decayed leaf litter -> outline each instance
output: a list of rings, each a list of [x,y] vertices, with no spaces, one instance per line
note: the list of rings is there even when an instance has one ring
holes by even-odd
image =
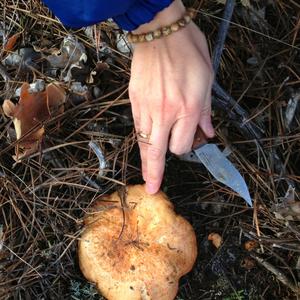
[[[42,123],[59,114],[62,114],[64,110],[64,105],[66,98],[65,92],[58,82],[49,84],[46,86],[43,80],[39,79],[30,84],[24,83],[21,88],[16,90],[15,96],[19,96],[20,98],[16,106],[11,100],[5,100],[3,104],[3,110],[5,114],[13,120],[17,139],[23,138],[21,142],[17,142],[14,159],[18,161],[24,157],[34,153],[39,149],[45,131]],[[51,50],[47,49],[48,55],[44,55],[43,50],[37,47],[29,48],[23,48],[6,56],[2,61],[3,65],[16,68],[23,64],[27,67],[37,58],[38,53],[42,54],[39,57],[46,59],[52,68],[51,73],[55,74],[59,71],[64,82],[70,83],[70,91],[77,100],[82,101],[88,100],[90,96],[87,86],[81,82],[75,81],[72,76],[72,71],[74,68],[81,69],[86,68],[87,56],[84,46],[72,35],[67,35],[63,40],[60,50],[55,49]],[[6,53],[12,51],[15,46],[17,40],[20,36],[20,32],[8,39],[4,48]]]
[[[255,45],[255,50],[247,51],[244,54],[247,60],[252,57],[256,59],[250,60],[249,68],[251,68],[251,71],[243,69],[240,58],[235,51],[237,51],[243,46],[242,43],[246,43],[246,40],[240,41],[240,37],[248,37],[249,33],[246,33],[242,29],[238,37],[239,42],[236,40],[238,47],[232,47],[231,43],[234,44],[236,28],[233,27],[230,35],[230,41],[228,43],[222,67],[228,72],[230,70],[230,76],[226,73],[226,82],[224,84],[225,87],[230,88],[233,95],[238,96],[242,94],[244,88],[244,82],[252,78],[253,73],[250,72],[260,72],[258,77],[260,82],[256,80],[253,81],[254,85],[250,87],[249,92],[245,95],[248,98],[246,102],[243,98],[240,101],[251,112],[253,117],[257,114],[257,119],[260,119],[261,123],[267,124],[263,129],[267,139],[270,139],[263,142],[266,149],[280,148],[279,155],[281,159],[281,154],[284,153],[285,162],[289,171],[288,174],[293,174],[293,166],[296,165],[297,159],[295,154],[289,151],[294,150],[296,152],[298,140],[297,135],[298,114],[296,109],[290,129],[290,134],[282,130],[284,127],[279,118],[274,118],[274,110],[277,112],[277,105],[275,101],[273,104],[267,103],[268,99],[279,99],[283,101],[279,102],[280,110],[284,121],[286,105],[287,105],[290,95],[287,95],[284,92],[286,90],[285,84],[296,87],[294,83],[296,80],[292,73],[284,72],[290,76],[284,84],[283,81],[279,81],[279,78],[276,77],[277,74],[284,73],[282,68],[276,69],[276,72],[272,71],[272,66],[267,65],[267,73],[264,67],[262,70],[258,70],[261,67],[261,59],[267,56],[259,45]],[[271,204],[282,202],[288,187],[286,186],[284,188],[280,185],[282,181],[280,176],[273,172],[274,171],[272,166],[272,151],[268,155],[267,150],[264,152],[252,146],[251,142],[245,142],[245,139],[229,127],[228,134],[224,137],[218,132],[218,137],[223,144],[226,137],[232,150],[231,159],[236,159],[241,170],[246,170],[247,176],[251,177],[249,180],[251,181],[251,189],[257,192],[256,199],[259,205],[256,207],[258,211],[258,219],[256,221],[260,231],[260,239],[258,242],[264,246],[264,253],[261,253],[261,248],[258,249],[260,255],[267,258],[274,265],[276,260],[272,255],[273,252],[286,260],[288,265],[284,265],[277,261],[277,269],[284,272],[290,277],[290,280],[294,280],[290,271],[288,270],[293,269],[293,261],[297,261],[294,250],[285,250],[291,246],[291,241],[283,241],[288,238],[291,240],[291,237],[297,237],[298,235],[297,223],[295,221],[289,221],[289,224],[286,224],[286,220],[277,220],[273,212],[270,212]],[[242,214],[242,209],[237,206],[232,207],[232,210],[229,209],[228,204],[235,203],[234,196],[222,189],[208,178],[203,181],[204,175],[199,175],[198,171],[192,171],[197,179],[197,186],[189,183],[189,186],[192,190],[185,194],[182,190],[178,190],[175,185],[172,186],[172,183],[176,183],[178,185],[178,182],[173,180],[172,182],[172,174],[169,176],[168,192],[174,195],[174,199],[177,199],[181,195],[186,195],[186,200],[188,203],[184,206],[182,203],[178,209],[183,209],[186,207],[186,215],[190,214],[195,221],[194,224],[196,227],[203,228],[200,231],[207,230],[207,234],[211,232],[219,232],[224,239],[224,246],[220,247],[219,251],[226,255],[226,260],[219,260],[219,263],[213,265],[216,273],[221,274],[220,264],[226,262],[225,267],[230,264],[227,264],[230,261],[234,261],[232,254],[236,254],[230,247],[228,254],[228,248],[226,248],[226,241],[229,240],[226,238],[227,231],[224,229],[225,235],[223,234],[222,230],[227,227],[220,225],[223,224],[221,219],[224,214],[229,213],[228,222],[224,223],[232,225],[233,222],[241,222],[239,228],[241,228],[244,234],[252,233],[249,237],[250,239],[257,238],[257,228],[250,225],[252,224],[252,219],[250,220],[241,217],[247,214],[246,212]],[[60,148],[59,153],[64,153],[64,156],[74,153],[74,149],[79,153],[80,150],[87,149],[87,151],[84,150],[83,153],[90,153],[85,157],[90,157],[84,161],[79,160],[77,154],[73,156],[74,162],[73,166],[78,168],[78,173],[71,170],[70,167],[68,172],[71,172],[69,177],[64,172],[65,176],[59,176],[59,172],[63,172],[62,170],[53,173],[51,169],[51,175],[55,174],[55,180],[52,180],[46,177],[47,173],[44,173],[47,180],[44,185],[38,184],[36,167],[33,164],[36,161],[34,159],[29,160],[29,166],[27,167],[34,175],[29,181],[25,177],[26,184],[29,188],[24,187],[24,191],[35,190],[35,202],[31,201],[32,198],[25,193],[22,197],[27,199],[26,205],[24,204],[23,210],[26,210],[26,207],[31,207],[31,203],[37,203],[38,205],[39,216],[35,216],[34,210],[32,212],[29,210],[29,215],[35,217],[31,218],[38,221],[41,225],[39,217],[47,218],[47,216],[39,207],[46,198],[48,206],[52,209],[48,211],[53,213],[57,220],[63,220],[69,216],[62,216],[63,210],[61,208],[64,207],[70,207],[68,205],[69,202],[72,202],[66,196],[71,193],[71,187],[61,198],[56,198],[57,196],[55,193],[61,193],[58,191],[62,189],[62,186],[58,189],[53,185],[57,180],[66,181],[68,184],[73,184],[74,177],[80,179],[79,173],[84,169],[86,175],[90,177],[98,174],[99,172],[98,165],[99,163],[96,155],[91,155],[88,145],[89,140],[100,137],[107,141],[115,137],[94,131],[94,133],[88,136],[86,133],[88,130],[78,132],[78,136],[76,135],[76,142],[79,142],[82,137],[88,137],[84,147],[72,148],[72,151],[66,148]],[[220,212],[214,212],[212,216],[202,216],[200,222],[198,214],[200,208],[193,209],[193,212],[190,212],[192,206],[189,206],[189,196],[191,193],[196,191],[200,203],[209,202],[208,207],[205,210],[201,210],[200,213],[207,214],[213,210],[210,209],[214,204],[210,203],[210,195],[213,195],[213,202],[217,202],[217,205],[223,207],[223,210]],[[66,236],[62,237],[65,247],[59,248],[59,243],[49,239],[49,246],[42,246],[46,250],[43,252],[46,258],[55,262],[55,252],[63,253],[64,249],[70,258],[71,249],[74,247],[74,242],[68,249],[69,242],[73,240],[68,240]],[[105,131],[110,127],[105,125],[107,122],[113,126],[115,118],[120,118],[114,114],[111,117],[106,115],[101,126],[94,127],[89,123],[86,128],[88,128],[91,133],[93,128],[106,128]],[[76,190],[79,197],[75,196],[72,198],[79,199],[84,202],[80,203],[80,209],[82,208],[82,204],[85,203],[86,206],[90,206],[87,200],[83,200],[87,187],[81,189],[72,186],[72,189]],[[104,149],[108,150],[105,154],[105,158],[110,161],[112,169],[114,167],[114,162],[111,158],[113,154],[107,149],[107,144],[104,143]],[[28,256],[21,257],[24,258],[26,262],[31,261],[31,265],[36,267],[40,264],[37,261],[31,259],[30,250]],[[17,179],[9,173],[5,172],[5,176],[1,176],[1,183],[4,181],[13,179],[13,182]],[[273,40],[272,43],[268,44],[271,51],[272,47],[274,47],[274,53],[280,52],[279,50],[287,50],[279,47]],[[255,102],[258,97],[261,97],[261,103],[258,103],[256,107],[249,105],[249,99]],[[52,146],[59,145],[61,140],[57,140],[62,132],[56,136],[54,131],[54,136],[56,140],[53,141]],[[14,222],[18,222],[20,219],[21,224],[28,224],[22,219],[22,215],[16,214],[17,216]],[[52,73],[57,79],[63,80],[60,70]],[[12,184],[9,194],[18,195],[18,192]],[[259,39],[259,35],[253,34],[252,39],[247,39],[253,43]],[[88,122],[87,118],[80,118],[80,121],[77,126],[83,125],[85,122]],[[3,190],[3,185],[1,190],[2,195],[5,195],[5,203],[7,203],[7,192],[6,189]],[[272,83],[269,87],[263,82],[268,82],[268,76],[272,76]],[[291,4],[288,3],[280,3],[281,11]],[[5,243],[7,246],[7,227],[6,225],[3,227],[6,234],[4,235]],[[63,230],[61,229],[53,229],[54,235],[52,235],[52,239],[57,234]],[[184,174],[176,173],[179,177],[183,179],[188,175],[187,171]],[[182,295],[187,295],[188,293],[193,293],[191,291],[187,291],[185,287],[184,290],[181,290]],[[90,91],[90,86],[83,81],[77,86],[87,86]],[[24,175],[21,169],[19,173],[17,169],[13,171],[21,177]],[[85,169],[87,165],[94,165],[94,170]],[[76,213],[69,209],[68,212],[73,218]],[[102,84],[99,85],[103,96],[103,93],[106,94]],[[58,282],[63,282],[63,280],[59,274],[57,277]],[[45,154],[53,158],[53,151]],[[240,214],[236,216],[231,216],[231,213],[238,213],[240,208]],[[62,167],[65,168],[63,160],[60,156],[60,164],[62,163]],[[71,227],[68,227],[67,234],[72,233]],[[261,38],[261,42],[268,43],[267,39]],[[68,123],[63,119],[63,123],[67,123],[68,126],[76,124],[75,122],[73,124]],[[34,289],[34,284],[29,285],[29,290]],[[93,111],[92,106],[88,107],[86,111]],[[242,66],[242,69],[236,70],[236,65]],[[221,197],[226,200],[220,203],[218,200]],[[23,277],[23,282],[30,282],[29,279],[26,281],[26,276]],[[122,161],[121,157],[118,157],[115,161],[118,162]],[[289,38],[283,39],[291,44],[292,43]],[[46,185],[47,181],[51,182],[47,190]],[[18,200],[18,205],[23,206],[23,202]],[[43,241],[41,231],[38,231],[38,234]],[[66,259],[63,255],[62,260],[65,260],[68,263],[71,261]],[[218,123],[218,119],[220,116],[217,113],[215,117]],[[61,42],[67,35],[61,35]],[[57,49],[60,49],[60,43],[56,43]],[[48,223],[55,224],[54,221],[49,219]],[[208,6],[204,7],[207,11],[211,11]],[[289,53],[291,61],[293,56],[292,52]],[[281,60],[286,57],[278,54]],[[244,77],[240,74],[245,73],[244,81],[240,79]],[[68,83],[65,83],[67,91],[69,89]],[[282,87],[277,89],[276,86],[280,86],[281,82],[283,84]],[[248,49],[252,49],[253,44],[248,46]],[[289,153],[292,158],[289,158],[285,155]],[[291,175],[293,180],[297,180],[294,175]],[[259,27],[254,28],[256,31],[260,31]],[[224,127],[224,116],[221,122]],[[276,141],[272,144],[273,138],[276,137]],[[49,197],[45,198],[45,194],[49,193]],[[58,285],[55,285],[57,292],[59,289]],[[272,248],[272,245],[277,245],[277,248]],[[8,67],[11,75],[12,68]],[[236,80],[236,83],[232,81],[231,77]],[[12,261],[19,261],[19,259],[15,258]],[[1,168],[3,168],[3,161],[1,161]],[[51,232],[51,229],[47,228],[47,232]],[[5,98],[11,98],[11,95],[6,96]],[[13,268],[16,275],[17,265],[15,269]],[[70,219],[70,223],[74,222],[73,219]],[[65,227],[69,226],[64,221]],[[109,46],[105,51],[109,52]],[[112,58],[106,61],[112,62]],[[70,133],[69,131],[66,135],[67,138]],[[76,181],[76,184],[80,183],[80,180]],[[23,192],[22,184],[19,183]],[[256,0],[252,4],[256,5]],[[272,110],[268,110],[268,107],[272,108]],[[271,181],[275,178],[275,183]],[[208,239],[203,236],[203,240]],[[31,84],[32,80],[27,81]],[[234,64],[231,59],[234,58]],[[83,100],[80,100],[79,103],[82,103]],[[254,155],[255,151],[259,153]],[[60,208],[57,205],[63,205]],[[210,222],[211,225],[205,225]],[[19,255],[23,252],[17,252]],[[38,251],[35,257],[38,257]],[[17,290],[16,293],[22,293]],[[280,28],[288,28],[288,26]],[[273,34],[272,30],[269,34]],[[45,55],[49,55],[49,53],[45,53]],[[113,111],[108,113],[116,113]],[[268,124],[268,120],[270,120],[270,124]],[[71,143],[75,141],[71,139]],[[20,197],[16,197],[16,199],[20,199]],[[235,259],[239,256],[235,255]],[[68,279],[70,275],[66,275]],[[108,31],[108,36],[111,33]],[[276,63],[273,63],[275,68]],[[298,201],[296,196],[295,201]],[[206,255],[203,253],[203,258]],[[251,274],[248,274],[248,279]],[[39,284],[37,279],[36,284]],[[233,281],[232,284],[237,284]],[[21,45],[27,47],[28,45]],[[70,127],[72,129],[76,126]],[[239,144],[235,143],[237,140]],[[7,154],[4,155],[8,158]],[[215,26],[218,24],[215,22]],[[69,156],[69,160],[72,156]],[[172,164],[172,161],[168,162]],[[252,177],[252,174],[256,175]],[[211,186],[213,182],[213,188]],[[31,272],[35,272],[31,269]],[[49,138],[53,137],[50,135]],[[66,128],[64,130],[69,130]],[[59,169],[59,166],[56,166]]]

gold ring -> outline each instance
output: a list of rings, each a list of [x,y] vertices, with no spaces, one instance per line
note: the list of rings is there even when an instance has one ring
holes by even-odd
[[[138,132],[138,136],[143,139],[148,140],[149,140],[150,136],[150,134],[147,134],[142,132]]]

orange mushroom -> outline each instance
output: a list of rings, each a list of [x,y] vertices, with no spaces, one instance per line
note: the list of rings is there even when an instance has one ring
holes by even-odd
[[[208,236],[208,240],[212,242],[212,243],[217,249],[220,248],[223,242],[223,240],[221,236],[217,233],[210,233]]]
[[[193,228],[185,219],[174,212],[173,206],[164,193],[160,192],[155,195],[148,195],[145,191],[145,187],[141,185],[127,187],[126,207],[122,207],[118,192],[103,198],[96,205],[94,212],[85,219],[85,230],[79,242],[79,261],[81,270],[88,280],[95,283],[103,296],[110,300],[136,300],[151,299],[170,300],[175,298],[178,290],[178,281],[182,276],[190,271],[197,257],[197,246],[195,234]]]

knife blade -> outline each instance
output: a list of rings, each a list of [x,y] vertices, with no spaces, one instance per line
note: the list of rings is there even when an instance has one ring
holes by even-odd
[[[215,179],[220,182],[229,187],[243,198],[250,207],[252,207],[252,202],[248,188],[246,183],[244,179],[233,163],[229,161],[225,155],[215,144],[207,142],[203,135],[198,127],[195,137],[193,148],[193,150],[188,153],[182,155],[179,157],[183,160],[200,163],[202,163]],[[199,144],[200,140],[202,142]]]

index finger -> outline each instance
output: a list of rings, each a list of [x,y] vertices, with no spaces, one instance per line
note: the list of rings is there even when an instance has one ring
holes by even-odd
[[[165,156],[168,148],[168,144],[171,126],[165,124],[153,123],[151,135],[149,142],[146,159],[147,167],[146,188],[148,193],[152,194],[156,193],[159,189],[162,181],[165,165]]]

